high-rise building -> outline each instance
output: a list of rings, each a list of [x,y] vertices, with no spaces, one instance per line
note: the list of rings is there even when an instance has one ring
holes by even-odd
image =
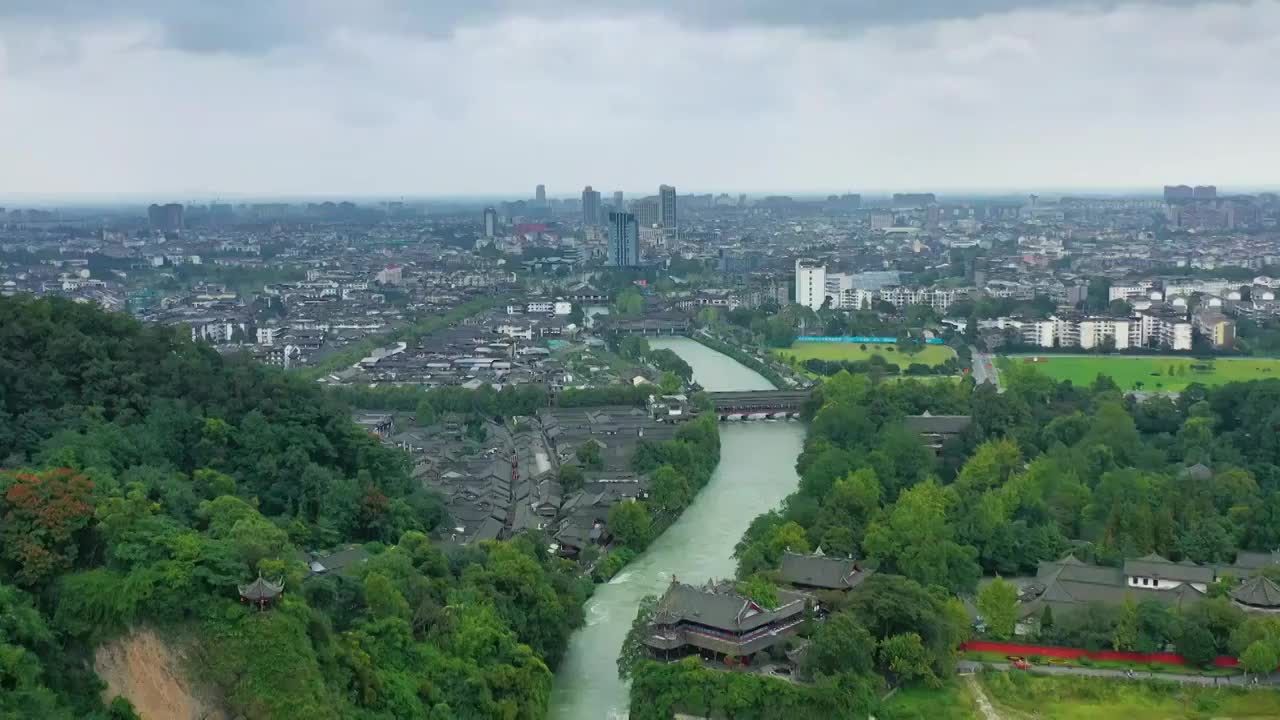
[[[629,212],[609,212],[609,231],[608,264],[615,267],[635,267],[639,265],[639,249],[640,245],[639,228],[635,216]]]
[[[616,211],[625,211],[626,209],[624,202],[624,195],[622,191],[615,191],[613,194],[613,206]]]
[[[535,200],[537,207],[544,208],[547,206],[545,185],[541,184],[537,184],[535,191]]]
[[[497,230],[497,211],[492,207],[484,209],[484,236],[487,238],[495,238]]]
[[[184,205],[176,203],[170,203],[165,205],[151,204],[148,209],[148,218],[150,226],[153,230],[166,231],[177,231],[183,229],[184,219]]]
[[[659,203],[657,197],[648,197],[632,202],[632,211],[636,216],[638,224],[642,227],[650,228],[659,224]]]
[[[1188,201],[1193,199],[1194,191],[1192,187],[1185,185],[1178,185],[1174,186],[1166,185],[1163,190],[1163,194],[1165,202],[1179,202]]]
[[[795,302],[815,310],[820,309],[826,300],[826,266],[811,259],[798,259],[796,263],[795,278]]]
[[[678,237],[677,203],[676,189],[672,186],[662,184],[659,188],[659,222],[668,236],[674,238]]]
[[[1215,200],[1217,197],[1217,190],[1216,186],[1210,185],[1205,186],[1195,186],[1192,191],[1193,200]]]
[[[601,217],[601,195],[599,191],[595,191],[589,185],[584,188],[582,195],[582,200],[583,222],[584,226],[594,226],[599,225]]]

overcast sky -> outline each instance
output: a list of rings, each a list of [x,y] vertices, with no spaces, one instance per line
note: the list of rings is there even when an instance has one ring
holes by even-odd
[[[1237,188],[1280,186],[1280,1],[1114,3],[1041,0],[627,0],[0,0],[0,196],[76,193],[153,194],[159,199],[201,199],[222,193],[286,195],[408,195],[528,194],[541,181],[552,196],[577,194],[583,186],[651,193],[663,181],[686,191],[1046,190],[1080,188],[1155,188],[1164,183],[1211,183]]]

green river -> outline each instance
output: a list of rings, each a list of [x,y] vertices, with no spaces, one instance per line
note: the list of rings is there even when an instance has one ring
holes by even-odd
[[[805,426],[799,422],[761,421],[721,424],[720,431],[722,448],[719,465],[711,480],[681,517],[641,555],[610,582],[598,587],[586,607],[586,624],[572,636],[568,652],[557,673],[549,714],[553,720],[609,720],[627,717],[628,687],[617,677],[616,658],[636,613],[639,599],[650,594],[660,594],[674,577],[699,584],[709,578],[731,578],[736,570],[732,551],[753,517],[777,506],[799,483],[793,465],[802,448]],[[774,389],[766,379],[730,358],[687,338],[650,339],[650,347],[672,349],[694,368],[695,380],[709,391]]]

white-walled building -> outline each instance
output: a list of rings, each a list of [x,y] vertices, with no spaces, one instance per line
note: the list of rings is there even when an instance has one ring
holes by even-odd
[[[824,303],[827,296],[826,287],[826,266],[813,260],[797,259],[796,264],[795,283],[796,287],[795,302],[815,310],[820,309]]]
[[[1102,347],[1111,339],[1116,350],[1138,349],[1158,347],[1176,351],[1188,351],[1192,349],[1192,323],[1185,318],[1151,313],[1140,313],[1130,318],[1090,317],[1075,319],[1054,316],[1044,320],[1024,320],[1013,318],[1001,318],[991,321],[982,321],[978,327],[1013,328],[1020,330],[1023,344],[1047,348],[1062,348],[1077,347],[1088,350]]]

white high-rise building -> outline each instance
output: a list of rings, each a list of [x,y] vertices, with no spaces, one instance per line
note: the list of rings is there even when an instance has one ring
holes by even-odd
[[[795,302],[815,310],[820,309],[826,300],[827,295],[826,286],[826,266],[813,260],[807,259],[798,259],[796,263],[795,280]]]
[[[487,238],[495,238],[497,231],[497,211],[493,208],[486,208],[484,211],[484,236]]]

